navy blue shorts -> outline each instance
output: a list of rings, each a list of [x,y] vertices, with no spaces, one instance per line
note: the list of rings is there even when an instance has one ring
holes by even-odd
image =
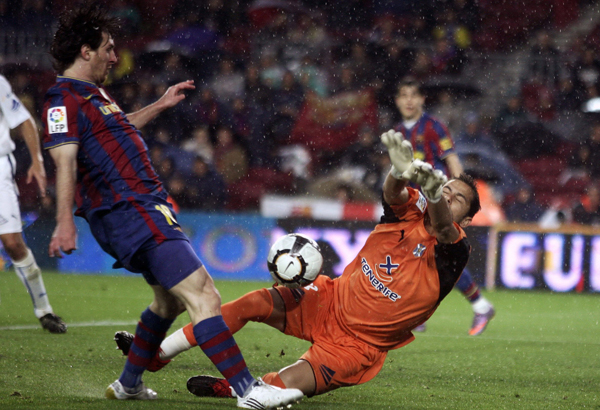
[[[191,247],[188,237],[184,234],[175,219],[171,205],[160,198],[155,198],[148,200],[138,198],[121,201],[113,206],[110,210],[99,210],[85,215],[92,233],[103,250],[115,258],[114,268],[124,268],[135,273],[142,273],[150,284],[159,284],[169,289],[203,265]]]
[[[130,263],[132,267],[141,273],[149,285],[160,285],[167,290],[172,288],[196,270],[202,266],[201,261],[193,250],[189,241],[177,240],[169,240],[157,246],[145,251],[140,251],[134,255]]]

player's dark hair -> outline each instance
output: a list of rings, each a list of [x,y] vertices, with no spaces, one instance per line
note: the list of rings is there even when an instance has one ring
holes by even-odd
[[[397,95],[399,95],[402,88],[407,87],[415,87],[419,95],[424,95],[421,83],[415,78],[410,76],[406,76],[398,83],[396,91]]]
[[[72,65],[79,54],[82,46],[87,44],[94,50],[101,46],[103,32],[111,35],[115,34],[119,28],[118,19],[115,17],[108,16],[106,5],[103,5],[99,2],[91,1],[78,8],[68,10],[61,14],[59,18],[59,26],[53,38],[50,49],[50,53],[53,59],[53,66],[57,72],[61,74]]]
[[[463,173],[456,179],[461,181],[470,187],[472,191],[473,197],[472,201],[471,201],[469,209],[466,216],[473,218],[477,212],[481,209],[480,197],[478,191],[477,184],[473,177],[467,174]]]

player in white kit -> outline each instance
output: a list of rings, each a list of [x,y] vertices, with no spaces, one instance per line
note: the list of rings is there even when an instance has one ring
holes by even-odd
[[[46,177],[37,127],[29,112],[13,92],[9,83],[4,76],[0,75],[0,199],[0,239],[5,250],[11,259],[17,274],[31,296],[36,317],[40,320],[42,327],[52,333],[65,333],[68,329],[63,320],[54,313],[48,299],[40,270],[31,251],[25,243],[22,234],[22,225],[18,197],[18,189],[14,178],[16,170],[16,162],[13,153],[15,145],[10,136],[10,130],[17,128],[25,140],[32,162],[27,174],[27,184],[35,178],[42,195],[45,195],[46,185]]]

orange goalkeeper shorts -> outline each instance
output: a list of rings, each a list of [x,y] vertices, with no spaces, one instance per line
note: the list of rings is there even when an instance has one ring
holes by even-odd
[[[275,288],[283,298],[286,309],[286,321],[285,334],[309,341],[313,344],[301,357],[311,365],[316,381],[316,389],[315,394],[321,394],[342,387],[365,383],[375,377],[383,366],[387,353],[365,343],[350,335],[340,328],[333,312],[334,302],[334,281],[326,276],[321,275],[310,285],[306,287],[292,290],[281,286]]]

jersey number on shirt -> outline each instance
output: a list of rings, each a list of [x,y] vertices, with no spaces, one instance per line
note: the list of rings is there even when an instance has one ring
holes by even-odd
[[[157,205],[156,204],[155,209],[162,213],[165,217],[169,225],[177,224],[177,222],[170,210],[166,205]]]

